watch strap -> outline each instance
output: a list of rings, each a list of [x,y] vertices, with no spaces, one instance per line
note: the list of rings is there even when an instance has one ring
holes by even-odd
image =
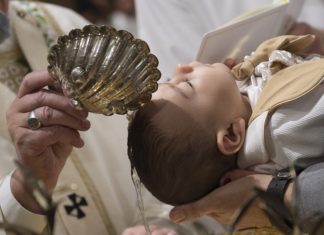
[[[282,202],[284,202],[284,195],[291,179],[292,178],[290,173],[289,170],[283,170],[277,172],[272,179],[267,189],[267,193],[278,199]]]

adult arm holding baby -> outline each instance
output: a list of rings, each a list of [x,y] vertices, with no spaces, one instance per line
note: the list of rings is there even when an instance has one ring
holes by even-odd
[[[284,196],[284,204],[290,209],[296,220],[295,221],[304,231],[311,232],[323,218],[324,211],[323,204],[323,200],[315,193],[323,188],[321,181],[324,175],[321,171],[323,167],[323,157],[322,148],[318,146],[314,149],[305,138],[297,138],[292,135],[288,138],[293,140],[287,144],[275,149],[273,143],[268,146],[274,153],[283,156],[287,155],[291,162],[294,162],[297,167],[304,169],[294,180],[289,183]],[[271,176],[244,170],[234,170],[226,173],[220,181],[227,184],[220,188],[216,189],[205,197],[193,203],[175,208],[170,214],[171,218],[175,221],[184,221],[187,216],[209,215],[225,224],[229,224],[233,213],[240,207],[247,198],[251,197],[255,187],[259,188],[265,191],[267,190],[272,177]],[[254,203],[239,225],[239,227],[264,226],[271,225],[258,207],[258,203]],[[312,107],[321,107],[322,93],[321,86],[313,91],[318,102]],[[300,108],[289,104],[278,112],[284,112],[288,110],[300,110]],[[311,125],[302,131],[308,139],[316,133],[310,131]],[[295,159],[288,154],[290,153],[281,150],[286,148],[291,150],[302,157]],[[300,121],[299,127],[306,123],[301,124],[304,117],[300,116],[293,119]],[[302,116],[308,116],[313,111],[305,109],[306,113]],[[319,83],[312,79],[310,81],[321,84],[321,76],[318,76]],[[319,118],[323,116],[318,113],[312,118]],[[254,130],[254,139],[258,139],[256,130]],[[288,146],[299,146],[303,146],[303,149]],[[306,76],[300,70],[299,76]],[[284,121],[280,124],[288,126]],[[262,169],[253,166],[252,169]],[[318,153],[320,154],[312,160],[312,159]],[[278,143],[282,140],[279,136]],[[290,112],[290,118],[294,115]],[[280,133],[280,127],[276,132]],[[309,125],[312,121],[307,121]],[[275,120],[276,115],[272,116]],[[295,132],[298,133],[302,128]],[[290,130],[290,127],[284,130]],[[322,65],[319,69],[321,72]],[[271,103],[271,99],[267,100]],[[229,212],[228,214],[223,212]],[[271,135],[276,136],[272,133]]]
[[[323,86],[321,82],[322,59],[297,56],[290,52],[298,52],[310,44],[315,38],[309,34],[304,36],[283,36],[267,40],[259,46],[253,54],[231,71],[223,64],[202,64],[197,62],[180,66],[171,81],[162,85],[153,97],[153,102],[136,113],[130,128],[129,136],[130,160],[145,186],[157,197],[164,202],[178,206],[189,202],[197,201],[187,207],[194,211],[199,208],[196,215],[208,215],[227,225],[234,211],[240,207],[245,200],[252,196],[255,187],[266,190],[275,172],[291,165],[297,159],[320,159],[323,154],[323,150],[319,141],[311,140],[318,145],[308,145],[308,140],[322,134],[316,120],[321,120]],[[271,224],[262,211],[254,206],[247,217],[241,221],[240,227],[263,227]],[[238,89],[233,77],[250,82],[243,79],[252,75],[251,80],[259,76],[262,80],[256,82],[260,87],[251,87],[246,90],[247,96],[243,95],[245,89]],[[177,222],[185,221],[186,215],[180,206],[171,212],[171,218]],[[235,171],[234,176],[225,173],[235,168],[236,163],[239,168],[253,170],[257,172],[244,171]],[[292,184],[288,188],[285,203],[290,207]],[[283,142],[287,127],[293,134]],[[266,68],[267,73],[257,73],[262,68]],[[145,130],[145,135],[141,137],[140,130]],[[164,185],[160,191],[155,185]],[[317,131],[313,131],[312,126],[317,126]],[[311,160],[304,168],[312,165]],[[300,104],[304,104],[304,109],[300,109]],[[291,154],[290,150],[298,155]],[[309,119],[310,114],[314,119]],[[221,186],[231,181],[228,185]],[[255,69],[253,65],[258,65]]]
[[[211,216],[222,223],[227,224],[231,222],[232,216],[248,198],[252,196],[254,187],[266,190],[273,176],[242,170],[233,170],[224,175],[229,183],[221,187],[216,189],[212,192],[204,197],[194,202],[176,207],[170,212],[171,219],[175,222],[183,222],[205,215]],[[300,225],[305,232],[310,232],[323,218],[324,209],[323,204],[323,198],[320,193],[323,189],[324,185],[322,184],[324,177],[323,168],[324,170],[324,163],[318,163],[307,168],[299,174],[294,181],[290,182],[284,196],[285,205],[293,211],[297,212],[296,215]],[[271,224],[256,202],[252,204],[251,209],[246,213],[238,227],[251,227],[256,225],[261,226],[269,226]]]

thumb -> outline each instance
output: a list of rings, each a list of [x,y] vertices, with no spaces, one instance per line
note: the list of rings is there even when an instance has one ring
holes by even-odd
[[[171,210],[169,215],[171,220],[175,223],[178,223],[194,219],[202,216],[208,214],[207,209],[202,202],[201,203],[199,199],[198,201],[186,204],[176,207]]]
[[[232,181],[234,181],[238,179],[242,178],[249,175],[256,174],[257,174],[256,172],[247,170],[239,169],[235,169],[227,172],[223,175],[220,181],[220,185],[222,186]]]

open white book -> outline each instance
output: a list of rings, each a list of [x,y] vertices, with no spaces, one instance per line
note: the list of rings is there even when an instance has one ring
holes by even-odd
[[[289,29],[297,18],[300,12],[305,0],[274,0],[273,3],[260,8],[254,9],[243,14],[235,18],[226,24],[214,30],[209,32],[204,35],[198,52],[195,60],[205,63],[223,62],[227,58],[243,59],[244,56],[250,54],[260,43],[269,38],[283,34]]]

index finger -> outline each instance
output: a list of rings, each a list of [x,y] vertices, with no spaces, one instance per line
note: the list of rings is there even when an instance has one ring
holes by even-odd
[[[178,206],[172,209],[169,214],[170,219],[175,223],[179,223],[197,218],[202,217],[200,216],[208,215],[210,211],[210,204],[208,196],[206,196],[206,197],[190,203]]]
[[[21,84],[17,95],[19,99],[25,95],[41,89],[46,86],[53,86],[55,82],[55,81],[49,74],[46,70],[41,70],[43,71],[37,71],[27,74],[24,78]]]

